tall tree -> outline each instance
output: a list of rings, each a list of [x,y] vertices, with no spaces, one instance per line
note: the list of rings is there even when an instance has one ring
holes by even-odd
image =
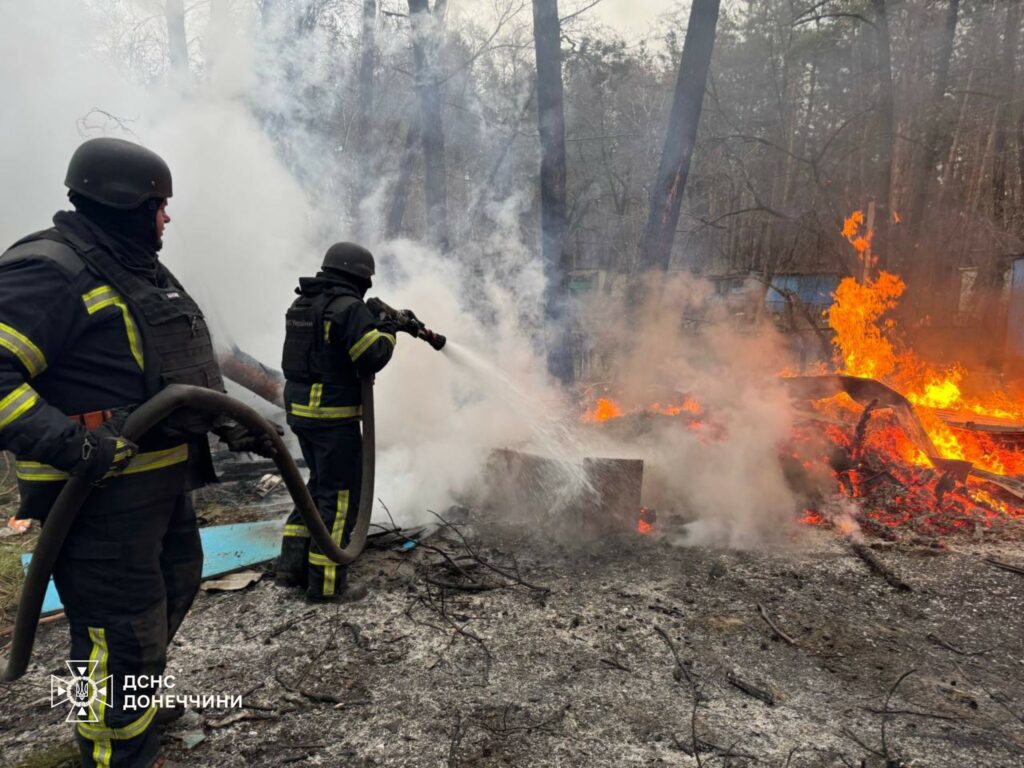
[[[542,256],[547,283],[545,311],[549,336],[548,367],[552,375],[564,382],[570,381],[573,375],[571,354],[568,345],[568,272],[570,266],[565,242],[566,228],[566,157],[564,104],[561,47],[561,29],[557,0],[533,0],[533,12],[537,78],[538,123],[541,148],[541,162],[540,177]]]
[[[941,108],[948,89],[950,64],[952,58],[959,12],[960,0],[948,0],[946,13],[935,61],[935,78],[932,91],[931,110],[925,117],[927,125],[923,141],[921,168],[913,175],[912,186],[909,202],[907,223],[916,250],[924,224],[925,210],[929,187],[933,181],[941,148],[942,131]]]
[[[366,196],[369,189],[372,172],[372,154],[373,142],[372,117],[374,102],[374,77],[377,60],[376,29],[377,0],[363,0],[361,52],[358,75],[357,114],[354,145],[358,153],[355,193],[352,200],[354,212]]]
[[[447,175],[442,110],[442,89],[439,62],[442,42],[440,32],[446,3],[437,0],[432,15],[428,0],[408,0],[412,32],[416,88],[420,104],[419,131],[424,157],[426,202],[429,238],[434,245],[445,252],[450,246],[448,219]]]
[[[877,181],[874,186],[876,207],[874,246],[881,268],[885,267],[890,258],[888,233],[893,216],[891,208],[894,154],[894,145],[896,133],[895,103],[891,51],[891,41],[886,0],[872,0],[877,59],[878,87],[877,116],[878,123],[877,142],[879,159]]]
[[[1014,121],[1015,110],[1014,105],[1016,60],[1021,20],[1021,0],[1008,0],[1000,69],[1003,80],[1002,95],[994,138],[995,143],[993,161],[993,217],[997,225],[1005,226],[1007,219],[1008,198],[1007,183],[1008,170],[1010,166],[1010,153],[1008,147],[1008,140]]]
[[[643,265],[648,268],[658,266],[667,270],[671,260],[671,252],[700,119],[711,58],[714,46],[721,0],[694,0],[685,37],[674,94],[673,104],[659,169],[651,195],[649,216],[643,241],[641,257]]]
[[[188,52],[185,22],[184,0],[167,0],[165,8],[171,77],[178,87],[182,87],[187,83],[188,69]]]

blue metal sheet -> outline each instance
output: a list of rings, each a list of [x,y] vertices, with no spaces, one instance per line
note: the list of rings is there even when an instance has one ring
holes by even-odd
[[[840,278],[834,274],[810,274],[806,275],[782,275],[774,277],[765,298],[767,308],[773,312],[783,312],[786,305],[784,293],[789,292],[794,294],[806,305],[823,310],[831,306],[834,300],[833,295],[838,286]]]
[[[271,560],[279,553],[284,524],[284,519],[214,526],[199,529],[204,551],[203,578],[219,575],[242,567]],[[44,601],[42,613],[52,613],[63,608],[51,579]],[[22,564],[26,571],[31,560],[31,553],[22,554]]]

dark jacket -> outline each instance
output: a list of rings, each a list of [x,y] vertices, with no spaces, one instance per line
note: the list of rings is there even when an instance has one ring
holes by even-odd
[[[298,291],[299,295],[288,312],[283,367],[287,379],[285,392],[289,421],[318,422],[353,419],[361,415],[360,377],[371,377],[385,366],[391,358],[396,342],[394,324],[376,319],[363,302],[363,290],[341,277],[321,273],[316,277],[300,278]]]
[[[21,506],[19,516],[43,517],[64,484],[67,472],[79,461],[85,426],[69,417],[138,406],[163,385],[159,378],[160,360],[156,359],[147,324],[129,299],[79,253],[83,247],[117,263],[156,294],[190,300],[174,277],[155,257],[105,233],[82,215],[64,212],[54,217],[55,227],[30,235],[0,255],[0,447],[16,454]],[[164,433],[154,433],[139,445],[142,452],[119,482],[141,482],[154,493],[172,494],[213,479],[206,436]],[[202,347],[199,354],[212,357],[212,348]],[[216,370],[216,362],[210,360],[206,370]]]

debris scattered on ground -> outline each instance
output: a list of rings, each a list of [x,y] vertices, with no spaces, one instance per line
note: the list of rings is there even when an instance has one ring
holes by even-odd
[[[0,537],[8,536],[21,535],[29,531],[32,527],[33,520],[29,519],[19,519],[14,516],[10,516],[7,520],[5,527],[0,530]]]
[[[239,591],[248,588],[260,580],[264,572],[252,570],[246,570],[228,574],[222,577],[206,581],[202,583],[201,587],[204,591],[209,592]]]
[[[287,764],[399,767],[543,765],[610,766],[636,765],[827,766],[927,765],[931,768],[1019,765],[1024,757],[1024,668],[1018,658],[1024,622],[1024,581],[984,560],[1019,563],[1015,544],[958,540],[940,551],[908,542],[864,545],[914,590],[902,592],[872,573],[829,528],[798,526],[791,548],[751,551],[671,546],[668,536],[632,534],[570,548],[518,531],[499,530],[490,519],[475,513],[461,524],[440,515],[434,535],[411,550],[371,549],[352,567],[352,578],[371,588],[361,603],[310,606],[301,590],[282,589],[266,578],[242,591],[201,594],[170,649],[168,673],[175,675],[178,692],[200,696],[241,696],[241,706],[198,708],[198,721],[170,728],[163,744],[170,760],[186,767],[261,768]],[[44,697],[49,672],[60,665],[66,651],[66,625],[41,626],[34,664],[25,678],[6,688],[0,723],[14,765],[45,744],[66,739],[68,726]],[[186,731],[204,737],[190,748],[180,736]],[[404,534],[392,527],[396,546]]]

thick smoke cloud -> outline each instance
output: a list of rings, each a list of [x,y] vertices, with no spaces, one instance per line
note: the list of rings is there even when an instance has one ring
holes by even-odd
[[[235,343],[273,366],[279,363],[284,318],[298,275],[314,273],[329,242],[354,237],[354,227],[320,185],[324,178],[349,178],[353,170],[303,132],[306,107],[291,100],[299,90],[290,58],[316,62],[305,50],[278,50],[253,26],[243,35],[215,34],[207,51],[217,46],[205,79],[183,92],[170,85],[139,86],[96,51],[95,41],[105,34],[100,18],[75,1],[0,8],[0,27],[9,56],[0,73],[7,117],[0,128],[0,153],[7,182],[0,191],[0,238],[8,243],[48,224],[53,211],[68,207],[61,184],[68,157],[83,139],[106,134],[135,140],[163,154],[175,173],[175,195],[168,210],[173,218],[161,256],[203,305],[221,342]],[[477,369],[461,367],[411,337],[401,336],[395,361],[378,377],[378,494],[402,522],[450,504],[475,484],[491,446],[528,442],[546,417],[540,404],[558,399],[547,383],[530,324],[544,286],[540,268],[518,236],[517,217],[525,202],[516,197],[491,211],[495,224],[490,240],[469,245],[449,259],[411,241],[368,242],[387,266],[374,291],[396,306],[414,308],[419,316],[458,343],[513,372],[519,396]],[[256,113],[275,115],[280,144],[275,146]],[[315,85],[316,65],[300,70],[304,85]],[[486,310],[486,327],[468,310]],[[484,261],[500,266],[500,271],[476,269]],[[364,210],[368,220],[380,220],[379,211]]]
[[[534,243],[524,241],[522,223],[534,200],[534,189],[516,189],[498,201],[487,188],[477,192],[488,234],[460,239],[455,252],[444,256],[416,241],[376,238],[393,178],[376,178],[355,222],[349,220],[341,193],[357,169],[342,135],[335,143],[309,130],[311,121],[338,114],[337,105],[311,106],[297,95],[323,86],[322,51],[337,43],[322,35],[286,44],[235,9],[229,26],[207,27],[201,11],[189,16],[190,30],[202,32],[202,72],[186,86],[160,75],[140,84],[102,41],[111,39],[110,21],[89,4],[58,1],[0,6],[0,33],[7,55],[0,69],[0,88],[5,96],[5,118],[0,125],[0,155],[7,183],[0,187],[0,238],[8,243],[47,224],[53,211],[67,206],[61,182],[68,157],[83,139],[105,134],[133,139],[163,154],[175,173],[175,192],[163,257],[203,305],[222,343],[234,343],[273,366],[279,362],[284,316],[298,276],[315,272],[327,244],[363,232],[383,267],[374,291],[396,307],[409,307],[454,343],[442,356],[419,341],[401,335],[395,360],[378,378],[378,493],[401,523],[427,519],[426,512],[477,495],[489,450],[506,445],[563,459],[548,498],[556,511],[561,497],[586,490],[586,480],[571,461],[584,455],[637,456],[647,459],[647,500],[698,518],[696,539],[744,546],[775,534],[795,503],[782,478],[775,452],[789,427],[788,403],[770,379],[781,364],[778,346],[771,333],[736,334],[711,309],[709,287],[687,281],[664,289],[647,310],[603,297],[596,308],[584,308],[585,326],[614,363],[615,385],[624,396],[641,402],[647,390],[668,383],[696,396],[723,432],[718,440],[666,425],[630,442],[578,430],[572,397],[549,384],[542,353],[541,313],[544,279]],[[680,326],[679,311],[704,313],[700,333]]]

